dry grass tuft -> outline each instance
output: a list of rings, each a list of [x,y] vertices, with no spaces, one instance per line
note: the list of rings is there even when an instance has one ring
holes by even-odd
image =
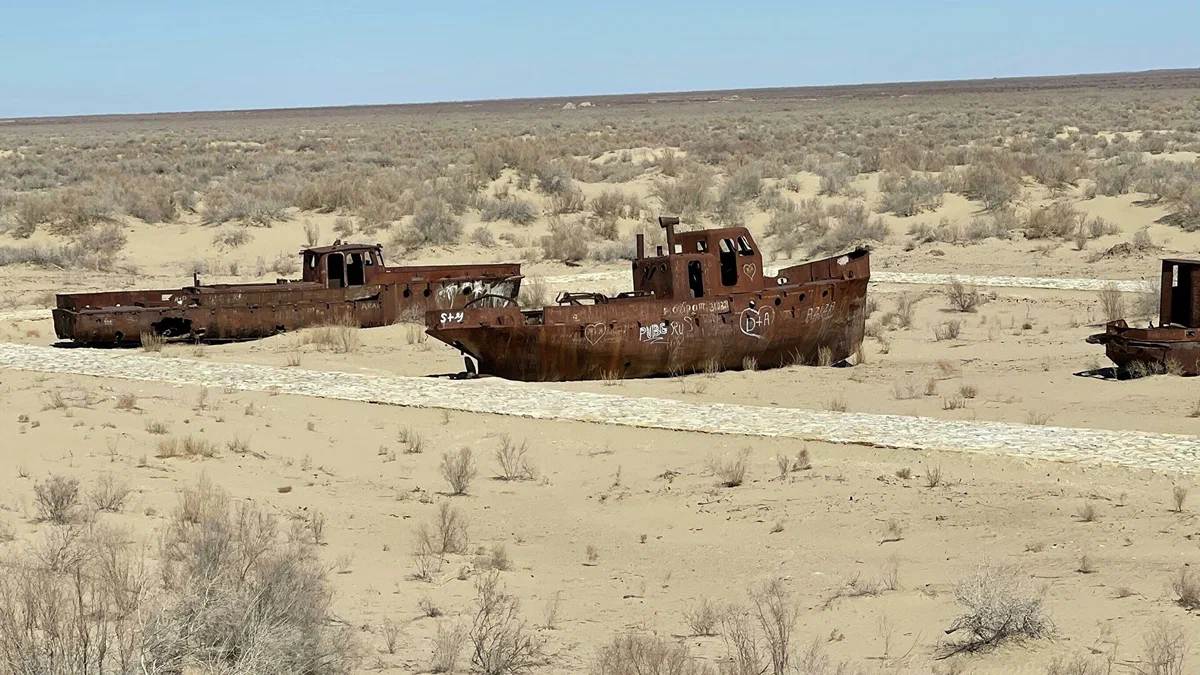
[[[749,457],[752,451],[750,448],[742,448],[734,459],[710,459],[709,468],[718,481],[718,485],[725,487],[736,487],[742,485],[746,478],[749,466]]]
[[[535,480],[538,474],[537,469],[533,466],[528,457],[528,441],[523,441],[518,444],[507,434],[501,434],[500,439],[500,447],[496,449],[495,456],[499,469],[498,478],[508,481],[521,480]]]

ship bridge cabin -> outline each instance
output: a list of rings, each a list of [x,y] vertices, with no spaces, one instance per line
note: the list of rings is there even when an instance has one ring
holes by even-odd
[[[343,244],[337,241],[333,246],[308,248],[302,251],[303,267],[303,281],[319,283],[328,288],[342,288],[383,282],[376,276],[382,276],[385,270],[381,246],[377,244]]]
[[[657,298],[684,299],[695,299],[726,294],[760,291],[764,289],[762,257],[749,231],[741,227],[676,233],[674,228],[680,222],[678,217],[660,217],[659,221],[666,234],[666,252],[663,246],[658,246],[655,257],[645,257],[644,235],[637,234],[636,258],[633,262],[633,277],[635,293],[653,293]]]

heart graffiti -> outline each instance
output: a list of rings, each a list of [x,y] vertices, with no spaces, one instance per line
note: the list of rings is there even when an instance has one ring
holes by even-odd
[[[584,329],[584,337],[590,344],[595,345],[603,338],[607,331],[607,327],[605,324],[597,323],[587,325]]]
[[[756,275],[757,271],[757,266],[753,263],[747,263],[742,266],[743,271],[750,279],[754,279]]]
[[[740,328],[743,334],[756,339],[762,339],[763,335],[769,328],[773,319],[773,312],[769,309],[760,310],[752,307],[742,310],[740,317]]]

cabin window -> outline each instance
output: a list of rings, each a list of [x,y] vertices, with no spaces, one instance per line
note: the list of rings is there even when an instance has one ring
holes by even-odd
[[[682,254],[683,251],[682,244],[676,243],[673,248],[673,252],[676,254]]]
[[[700,298],[704,297],[703,271],[701,262],[697,260],[693,260],[688,262],[688,284],[693,298]]]
[[[339,253],[331,253],[326,256],[327,266],[327,288],[342,288],[345,284],[345,263],[343,254]]]
[[[702,253],[703,253],[708,251],[707,241],[702,239],[696,241],[696,251]]]
[[[735,286],[738,281],[738,275],[736,255],[736,246],[733,240],[727,238],[721,240],[719,246],[719,256],[721,279],[722,285],[727,286]]]
[[[307,255],[310,270],[311,269],[315,269],[317,262],[317,256],[311,253]]]
[[[740,236],[737,240],[738,250],[739,254],[743,256],[751,256],[754,252],[746,236]]]
[[[374,260],[374,256],[373,252],[367,252],[365,255],[365,265],[369,267],[375,264]]]
[[[359,286],[364,284],[364,267],[362,253],[350,253],[346,268],[346,273],[347,285],[352,286]]]

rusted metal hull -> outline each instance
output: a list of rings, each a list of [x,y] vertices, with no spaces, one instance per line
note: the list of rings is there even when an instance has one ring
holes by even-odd
[[[330,289],[320,283],[283,281],[273,284],[198,286],[172,290],[128,291],[58,295],[53,315],[57,337],[85,344],[136,344],[143,333],[153,333],[167,340],[219,341],[250,340],[317,325],[348,324],[369,327],[389,325],[400,320],[420,321],[427,310],[459,308],[481,298],[486,305],[492,297],[516,298],[521,282],[519,265],[484,265],[436,268],[428,266],[406,275],[404,267],[380,271],[373,283]]]
[[[756,292],[709,296],[685,301],[642,297],[618,299],[602,304],[547,307],[542,312],[522,312],[514,307],[430,312],[427,316],[428,334],[477,359],[479,372],[525,382],[646,377],[749,367],[770,368],[795,364],[832,364],[846,359],[860,347],[864,335],[869,264],[865,251],[859,258],[833,258],[780,271],[779,279],[812,279],[814,270],[828,270],[843,259],[842,278],[821,278],[800,283],[781,283]]]
[[[1200,375],[1200,329],[1168,327],[1150,328],[1132,328],[1123,319],[1107,323],[1105,332],[1088,336],[1087,343],[1104,345],[1108,358],[1121,368],[1126,368],[1135,363],[1145,364],[1160,372],[1171,372],[1191,376]]]

